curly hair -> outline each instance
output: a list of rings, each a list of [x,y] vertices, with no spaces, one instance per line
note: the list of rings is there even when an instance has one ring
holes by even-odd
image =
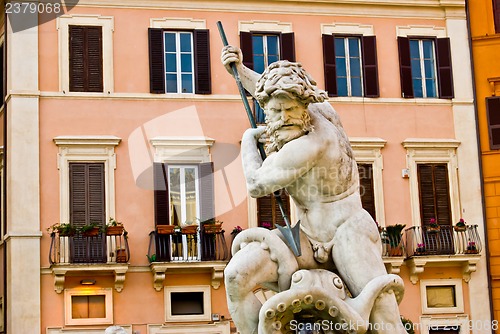
[[[290,62],[285,60],[276,62],[270,65],[264,72],[259,79],[256,84],[255,96],[261,106],[265,106],[271,97],[281,95],[285,95],[290,98],[297,99],[306,106],[310,103],[322,102],[328,98],[327,93],[317,88],[314,80],[302,67],[301,63]]]

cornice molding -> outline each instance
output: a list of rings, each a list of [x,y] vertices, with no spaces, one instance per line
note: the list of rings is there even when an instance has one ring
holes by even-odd
[[[178,10],[190,11],[190,10],[236,12],[245,12],[298,14],[360,16],[385,17],[443,18],[448,17],[452,11],[455,18],[457,14],[456,9],[463,11],[463,19],[465,19],[465,1],[453,0],[411,0],[403,2],[395,0],[376,0],[372,1],[360,0],[321,0],[302,2],[293,0],[255,1],[244,1],[238,0],[226,1],[220,0],[216,1],[204,0],[181,1],[153,0],[146,1],[136,0],[80,0],[77,7],[117,7],[128,8]]]

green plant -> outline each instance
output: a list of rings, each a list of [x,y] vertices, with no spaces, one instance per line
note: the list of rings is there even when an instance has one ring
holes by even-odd
[[[57,233],[60,235],[64,235],[66,236],[75,234],[77,230],[74,226],[69,223],[56,223],[47,228],[47,232],[50,234]]]
[[[385,228],[385,236],[388,240],[391,247],[396,247],[400,244],[402,235],[402,231],[405,227],[407,225],[403,224],[396,224],[394,225],[390,225]]]
[[[465,227],[466,225],[464,219],[461,218],[456,224],[455,226],[460,227]]]
[[[149,263],[156,262],[156,254],[152,254],[150,257],[150,255],[146,255],[148,259]]]
[[[436,219],[434,218],[430,218],[429,223],[429,227],[434,228],[439,228],[439,225]]]
[[[415,334],[413,322],[409,319],[405,318],[406,317],[401,316],[401,321],[403,325],[404,328],[408,334]]]
[[[123,223],[121,222],[116,221],[114,218],[110,217],[108,223],[105,225],[109,227],[110,226],[123,226]]]
[[[99,227],[96,223],[91,223],[87,225],[85,225],[79,228],[79,232],[81,233],[85,233],[90,231],[96,228],[100,228]]]

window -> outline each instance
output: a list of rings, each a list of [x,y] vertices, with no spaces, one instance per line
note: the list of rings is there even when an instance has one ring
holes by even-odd
[[[113,92],[114,87],[113,78],[113,42],[114,18],[110,16],[79,14],[70,15],[66,14],[61,16],[56,19],[59,35],[59,74],[60,90],[64,92],[109,93]]]
[[[449,191],[448,172],[447,164],[443,163],[441,164],[417,164],[420,201],[421,215],[423,224],[428,224],[431,218],[435,218],[440,225],[452,225],[451,216]]]
[[[103,70],[102,47],[102,26],[83,26],[69,25],[69,90],[72,92],[103,92]]]
[[[243,61],[246,66],[261,74],[271,64],[279,60],[288,60],[294,62],[295,60],[294,37],[294,33],[268,32],[264,33],[250,32],[240,32],[240,44],[243,55]],[[254,114],[256,123],[261,124],[265,123],[265,115],[263,110],[254,98]]]
[[[406,139],[402,144],[407,150],[411,201],[413,226],[419,226],[429,223],[430,218],[435,218],[443,226],[450,226],[451,223],[459,220],[460,214],[457,167],[458,166],[457,155],[457,148],[461,143],[451,139],[434,140],[424,139]],[[451,227],[448,229],[451,234]]]
[[[500,149],[500,97],[496,96],[494,97],[490,97],[486,98],[487,112],[487,118],[489,131],[490,145],[490,150],[495,150]]]
[[[150,92],[159,94],[164,93],[186,93],[207,94],[211,94],[210,62],[209,55],[210,51],[209,42],[209,31],[205,29],[196,29],[187,31],[181,30],[174,30],[159,28],[149,28],[150,75]]]
[[[165,291],[166,321],[211,321],[211,291],[210,286],[166,286]]]
[[[285,225],[285,223],[277,202],[275,196],[272,194],[266,196],[258,198],[257,201],[257,214],[258,226],[262,227],[271,228],[275,228],[276,224],[283,226]],[[284,190],[280,190],[280,196],[282,200],[284,210],[290,220],[290,201],[289,196]]]
[[[420,281],[421,287],[422,314],[464,313],[464,307],[462,289],[462,279],[436,279],[424,280],[424,279]]]
[[[373,165],[365,163],[359,163],[358,168],[360,183],[360,192],[362,204],[363,208],[370,214],[375,221],[377,221],[376,217],[375,204],[374,182],[373,177]]]
[[[376,50],[376,36],[335,35],[323,34],[324,71],[325,73],[325,87],[328,92],[329,96],[354,96],[379,97],[378,76]]]
[[[70,197],[70,223],[76,227],[80,227],[92,224],[96,224],[100,227],[104,227],[105,223],[105,202],[104,163],[82,163],[69,163]],[[78,235],[72,238],[71,255],[70,261],[74,263],[107,262],[104,236],[100,235],[93,237],[83,237]]]
[[[67,289],[64,291],[65,299],[65,325],[88,325],[111,324],[113,323],[113,313],[112,292],[112,288],[92,288],[88,289]]]
[[[500,0],[493,0],[493,10],[495,26],[495,31],[496,33],[500,33]]]
[[[432,98],[436,97],[449,99],[454,98],[450,48],[450,38],[426,38],[398,37],[402,97],[407,98]]]

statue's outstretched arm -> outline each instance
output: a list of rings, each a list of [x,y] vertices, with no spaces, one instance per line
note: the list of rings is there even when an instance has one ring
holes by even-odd
[[[230,74],[233,75],[233,73],[230,64],[233,63],[235,64],[239,74],[241,82],[246,90],[254,97],[256,83],[260,76],[260,75],[247,67],[242,63],[243,57],[240,49],[234,46],[228,45],[222,49],[221,58],[222,63]]]
[[[303,136],[288,143],[279,151],[269,156],[266,160],[262,161],[257,148],[258,139],[264,130],[262,126],[256,129],[249,129],[243,134],[241,150],[244,172],[247,184],[248,191],[252,197],[261,197],[286,187],[302,176],[315,166],[322,153],[322,141],[314,140],[311,135]]]

